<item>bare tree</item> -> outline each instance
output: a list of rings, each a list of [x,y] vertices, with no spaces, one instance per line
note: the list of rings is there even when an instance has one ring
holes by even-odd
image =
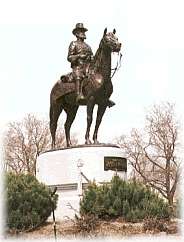
[[[178,143],[179,137],[178,133],[179,131],[179,126],[176,120],[174,112],[174,105],[169,103],[165,103],[160,105],[154,105],[153,107],[146,117],[146,122],[145,129],[141,132],[135,129],[131,133],[130,137],[121,136],[118,140],[119,145],[123,148],[127,155],[129,161],[133,168],[134,174],[136,178],[142,180],[142,181],[158,191],[163,197],[167,199],[170,205],[173,205],[173,200],[177,185],[178,184],[181,171],[180,166],[181,163],[178,156],[179,142]]]
[[[60,149],[58,148],[66,147],[66,143],[65,134],[63,127],[63,124],[59,123],[57,128],[56,137],[55,145],[55,149]],[[74,146],[78,144],[78,139],[76,138],[76,134],[72,135],[71,136],[72,145]],[[50,142],[50,147],[52,146]]]
[[[47,120],[41,119],[36,118],[36,115],[28,114],[23,120],[22,122],[15,122],[9,123],[7,131],[4,136],[4,156],[6,164],[7,169],[11,170],[17,173],[24,172],[35,174],[36,166],[36,162],[37,158],[40,153],[50,149],[51,145],[51,138],[49,128],[49,124]],[[64,147],[65,143],[65,137],[63,132],[59,127],[58,129],[57,135],[56,139],[57,147],[58,148]],[[75,140],[76,144],[77,142],[76,138]]]

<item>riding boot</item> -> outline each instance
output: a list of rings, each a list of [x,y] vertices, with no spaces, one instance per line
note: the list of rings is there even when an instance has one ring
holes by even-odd
[[[80,81],[80,87],[79,91],[80,89],[80,93],[79,96],[80,94],[80,99],[84,99],[84,96],[82,90],[83,85],[83,81]]]
[[[76,100],[77,102],[81,100],[82,99],[84,99],[84,95],[83,97],[81,87],[80,79],[77,79],[76,82],[76,92],[77,96]]]
[[[107,105],[109,108],[114,106],[115,104],[116,103],[111,100],[109,99],[108,98]]]
[[[76,92],[77,96],[79,96],[80,90],[80,80],[78,79],[76,79]]]

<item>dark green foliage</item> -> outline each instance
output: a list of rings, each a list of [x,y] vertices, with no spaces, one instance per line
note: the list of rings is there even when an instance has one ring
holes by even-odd
[[[85,192],[82,200],[80,204],[80,211],[81,215],[88,214],[92,214],[96,215],[100,218],[115,218],[120,216],[124,218],[126,221],[135,222],[139,221],[143,219],[148,218],[168,219],[170,215],[169,207],[167,203],[149,188],[140,183],[135,182],[126,182],[121,179],[117,176],[114,176],[110,184],[98,186],[94,183],[90,184]]]
[[[27,175],[21,174],[17,175],[12,173],[6,174],[6,188],[7,196],[6,200],[7,214],[7,225],[9,229],[12,229],[17,231],[21,231],[32,228],[38,225],[46,220],[50,215],[52,211],[52,205],[55,210],[57,199],[57,195],[55,195],[51,202],[50,198],[51,190],[43,184],[39,183],[35,177],[31,175]]]

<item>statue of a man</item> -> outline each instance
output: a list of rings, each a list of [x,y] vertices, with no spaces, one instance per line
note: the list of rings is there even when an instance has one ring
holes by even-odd
[[[69,47],[68,54],[68,60],[71,64],[71,68],[73,69],[73,76],[76,81],[76,85],[77,101],[78,101],[85,98],[84,97],[82,91],[82,84],[84,79],[87,75],[90,63],[91,62],[93,58],[93,54],[90,46],[83,41],[87,38],[85,32],[89,30],[83,26],[83,23],[77,23],[75,28],[73,29],[72,33],[76,36],[77,40],[71,42]]]

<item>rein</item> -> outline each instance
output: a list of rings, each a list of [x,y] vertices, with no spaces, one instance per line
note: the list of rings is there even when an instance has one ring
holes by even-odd
[[[99,68],[99,64],[101,61],[102,57],[102,53],[101,51],[103,43],[103,39],[102,39],[99,46],[98,53],[97,51],[98,55],[96,57],[95,55],[95,60],[96,60],[94,65],[94,69],[95,69]],[[111,69],[112,72],[113,70],[113,72],[110,78],[112,79],[115,74],[120,68],[121,67],[122,55],[119,51],[118,54],[118,56],[117,60],[116,67]]]
[[[118,53],[118,57],[119,57],[117,60],[117,62],[116,67],[111,69],[112,72],[114,70],[113,74],[111,75],[111,79],[112,79],[116,72],[120,69],[121,65],[121,61],[122,55],[121,53]]]

